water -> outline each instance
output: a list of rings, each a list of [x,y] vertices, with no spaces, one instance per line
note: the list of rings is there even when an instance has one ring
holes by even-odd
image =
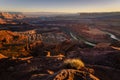
[[[112,33],[106,32],[109,36],[110,35],[111,38],[115,40],[120,41],[120,39],[118,38],[114,35]]]
[[[71,37],[76,40],[79,40],[75,37],[77,36],[75,36],[70,32]]]
[[[96,44],[86,41],[82,39],[82,41],[86,44],[90,45],[91,46],[95,46]],[[70,32],[71,37],[76,40],[80,40],[77,38],[75,37],[77,36],[72,35],[74,34]]]
[[[120,41],[120,39],[118,38],[114,35],[112,33],[106,32],[106,33],[111,36],[109,37],[115,40]],[[96,44],[89,42],[82,39],[82,41],[84,41],[84,43],[89,45],[92,46],[96,46]],[[70,32],[71,37],[76,40],[79,40],[76,36],[72,35],[74,34]]]

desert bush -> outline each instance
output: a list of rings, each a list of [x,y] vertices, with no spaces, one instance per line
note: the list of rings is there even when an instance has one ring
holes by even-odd
[[[76,70],[84,68],[85,66],[83,62],[79,59],[68,59],[64,61],[63,66],[64,68],[69,69],[78,69]]]

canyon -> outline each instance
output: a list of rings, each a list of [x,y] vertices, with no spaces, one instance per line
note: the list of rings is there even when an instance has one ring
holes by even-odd
[[[120,27],[120,23],[119,25],[120,19],[119,17],[120,13],[101,13],[95,14],[82,13],[81,15],[75,14],[70,15],[66,16],[68,14],[62,15],[58,14],[59,16],[54,15],[56,16],[47,17],[46,15],[42,16],[32,17],[24,16],[24,13],[4,12],[0,12],[0,73],[0,78],[3,80],[58,80],[56,79],[65,80],[80,80],[78,79],[85,80],[119,80],[120,68],[120,31],[119,33]],[[63,67],[64,61],[68,59],[78,59],[82,60],[85,65],[86,66],[82,69],[78,70],[69,68],[67,69]]]

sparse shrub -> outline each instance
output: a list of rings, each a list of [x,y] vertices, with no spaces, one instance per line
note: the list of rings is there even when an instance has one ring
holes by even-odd
[[[69,69],[77,69],[77,70],[81,69],[85,67],[84,63],[79,59],[68,59],[64,61],[63,66],[64,68]]]

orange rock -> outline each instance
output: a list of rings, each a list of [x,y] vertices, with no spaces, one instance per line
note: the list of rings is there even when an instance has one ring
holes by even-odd
[[[54,72],[50,70],[47,70],[48,73],[52,75],[53,73],[54,75]]]
[[[111,43],[99,43],[94,47],[97,48],[109,48]]]
[[[0,19],[0,24],[6,24],[6,21],[1,18]]]
[[[82,71],[77,70],[69,69],[66,70],[67,69],[62,70],[52,75],[45,80],[101,80],[99,79],[93,75],[89,73]]]
[[[2,54],[0,54],[0,59],[7,58],[7,57]]]

